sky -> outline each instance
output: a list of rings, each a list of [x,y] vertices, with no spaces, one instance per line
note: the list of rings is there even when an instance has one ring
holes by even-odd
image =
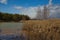
[[[0,12],[5,12],[5,13],[12,13],[12,14],[24,14],[30,16],[32,18],[35,17],[37,12],[36,12],[38,7],[40,6],[42,10],[43,9],[43,5],[49,5],[49,4],[52,4],[55,5],[56,4],[57,5],[57,4],[60,5],[60,0],[0,0]],[[59,6],[60,9],[60,6]],[[56,11],[55,9],[53,11],[55,10]],[[54,7],[55,8],[55,7]],[[56,14],[55,14],[56,15]]]

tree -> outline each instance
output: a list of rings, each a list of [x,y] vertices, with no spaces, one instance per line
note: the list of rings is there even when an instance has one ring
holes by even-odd
[[[40,7],[38,7],[37,12],[36,19],[42,19],[42,13]]]
[[[13,14],[5,13],[1,13],[0,11],[0,21],[10,22],[11,21],[16,21],[17,22],[21,20],[29,20],[31,18],[29,16],[25,15]]]
[[[44,19],[47,19],[49,15],[48,16],[49,12],[49,11],[47,7],[45,6],[44,5],[44,9],[43,13],[44,11],[43,15]]]
[[[14,14],[13,17],[13,21],[20,21],[21,20],[20,15],[16,14]]]
[[[30,17],[26,15],[22,15],[22,20],[29,20],[30,18]]]
[[[0,11],[0,20],[2,20],[2,13]]]
[[[12,16],[14,15],[6,13],[5,13],[3,14],[2,15],[2,20],[8,22],[8,21],[12,21]]]

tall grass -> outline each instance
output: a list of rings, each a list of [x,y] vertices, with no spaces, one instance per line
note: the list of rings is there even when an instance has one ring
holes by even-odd
[[[30,21],[25,21],[24,23],[24,27],[22,31],[25,33],[22,33],[26,35],[26,39],[29,40],[60,40],[60,20],[28,20]]]

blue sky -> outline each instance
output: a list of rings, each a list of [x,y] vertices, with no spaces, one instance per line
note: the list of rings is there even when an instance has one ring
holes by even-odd
[[[34,9],[36,9],[36,7],[40,5],[41,6],[41,5],[48,5],[50,0],[0,0],[0,12],[7,12],[7,13],[20,13],[21,14],[21,13],[24,13],[21,11],[21,9],[26,9],[26,10],[30,10],[27,12],[26,13],[31,13],[30,15],[31,17],[32,13],[35,13]],[[52,0],[52,4],[60,4],[60,0]],[[31,12],[31,11],[33,11]],[[25,12],[25,11],[24,11]],[[30,12],[29,12],[30,11]]]

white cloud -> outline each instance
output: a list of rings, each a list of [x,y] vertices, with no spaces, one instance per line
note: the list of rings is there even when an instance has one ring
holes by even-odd
[[[60,6],[58,5],[54,5],[56,6],[52,6],[50,9],[50,17],[53,18],[57,18],[55,17],[60,18]]]
[[[49,0],[49,5],[52,5],[52,0]]]
[[[20,14],[28,15],[29,17],[34,18],[35,18],[37,13],[38,7],[42,10],[43,10],[44,6],[40,6],[30,7],[25,8],[27,7],[18,6],[13,7],[18,10],[20,10]]]
[[[0,3],[5,4],[7,4],[7,0],[0,0]]]
[[[21,7],[21,6],[15,6],[15,9],[20,10],[21,11],[21,14],[27,15],[30,16],[32,18],[36,17],[37,11],[38,8],[40,8],[43,14],[44,5],[40,6],[39,5],[34,7],[27,7],[26,9],[25,7]],[[54,5],[52,4],[52,0],[49,0],[49,4],[46,5],[47,7],[50,11],[49,17],[57,17],[57,15],[60,15],[60,6],[59,5]],[[59,17],[59,16],[58,17]]]
[[[23,12],[22,10],[22,14],[30,16],[32,18],[34,18],[36,14],[37,8],[38,7],[27,7],[29,8],[25,8]]]
[[[22,10],[24,8],[20,6],[14,6],[14,8],[18,10]]]
[[[21,14],[27,15],[32,18],[34,18],[36,14],[37,8],[38,7],[27,7],[27,8],[19,6],[15,6],[14,8],[21,11]]]
[[[32,18],[36,17],[37,11],[38,8],[41,7],[40,8],[43,13],[44,6],[39,6],[33,7],[27,7],[27,8],[19,6],[15,6],[15,9],[22,11],[19,13],[26,15],[27,15]],[[57,17],[55,16],[60,15],[59,12],[60,14],[60,6],[56,5],[54,6],[53,4],[50,8],[48,7],[50,9],[50,13],[49,16],[52,17]]]

